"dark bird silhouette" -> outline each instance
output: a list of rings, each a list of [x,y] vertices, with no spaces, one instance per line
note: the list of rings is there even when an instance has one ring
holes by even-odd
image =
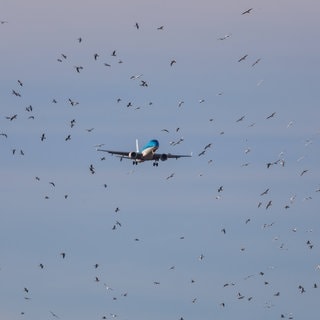
[[[11,116],[8,116],[5,118],[11,121],[15,120],[16,118],[17,120],[17,114],[15,114]]]
[[[176,60],[171,60],[170,65],[170,66],[174,66],[172,65],[176,63]]]
[[[171,173],[167,178],[166,176],[166,180],[170,180],[168,179],[173,178],[174,174],[175,173]]]
[[[21,97],[21,94],[13,89],[12,90],[12,94],[18,97]]]
[[[272,204],[272,200],[271,200],[267,203],[266,208],[267,210]]]
[[[236,122],[240,122],[244,120],[245,116],[244,116],[240,117],[240,118],[236,120]]]
[[[79,74],[82,69],[83,71],[83,67],[81,66],[74,66],[74,67]]]
[[[308,172],[310,170],[307,169],[303,170],[300,174],[300,176],[302,176]]]
[[[252,13],[250,12],[254,9],[252,8],[250,8],[241,13],[242,15]]]
[[[268,119],[273,118],[275,116],[276,112],[274,112],[265,119]]]
[[[253,68],[257,63],[259,63],[260,60],[262,60],[260,58],[256,60],[252,65]]]
[[[51,315],[56,318],[59,319],[60,319],[58,315],[51,311],[50,310]]]
[[[240,62],[244,61],[247,57],[248,56],[246,53],[245,55],[241,57],[238,61],[239,62]]]
[[[260,194],[260,196],[266,195],[268,193],[269,189],[268,187],[265,191]]]

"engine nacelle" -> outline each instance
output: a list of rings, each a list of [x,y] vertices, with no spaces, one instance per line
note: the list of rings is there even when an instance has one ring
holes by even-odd
[[[168,159],[168,155],[166,154],[161,154],[160,159],[162,161],[166,161]]]
[[[133,151],[134,152],[130,152],[129,154],[129,158],[136,159],[137,157],[137,153]]]

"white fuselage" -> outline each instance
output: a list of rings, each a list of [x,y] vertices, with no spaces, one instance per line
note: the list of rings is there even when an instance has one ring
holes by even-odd
[[[141,157],[140,162],[144,161],[145,160],[152,160],[153,158],[154,153],[155,153],[158,148],[154,147],[149,147],[145,149],[141,152],[142,154],[142,159]]]

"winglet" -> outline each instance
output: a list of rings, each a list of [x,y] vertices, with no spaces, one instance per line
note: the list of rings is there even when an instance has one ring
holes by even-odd
[[[139,153],[139,148],[138,139],[136,139],[136,152]]]

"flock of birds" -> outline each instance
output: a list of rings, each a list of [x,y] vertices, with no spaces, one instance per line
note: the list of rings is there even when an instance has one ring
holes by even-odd
[[[233,290],[234,301],[246,301],[251,304],[255,299],[254,295],[248,294],[243,294],[239,283],[253,279],[258,279],[262,286],[275,288],[270,297],[265,301],[264,308],[271,309],[282,294],[275,283],[271,284],[268,277],[272,271],[268,270],[259,270],[254,274],[247,275],[241,280],[224,282],[219,290]],[[98,285],[102,285],[106,294],[114,303],[121,299],[130,299],[130,292],[112,287],[102,279],[105,275],[98,274],[101,267],[101,262],[91,262],[94,275],[91,280]],[[24,111],[2,115],[1,125],[2,121],[13,123],[18,122],[26,112],[28,121],[37,121],[37,112],[32,103],[28,103]],[[270,186],[257,192],[257,209],[263,208],[269,212],[274,204],[272,199],[267,197],[273,192]],[[296,287],[296,293],[306,296],[312,290],[317,290],[319,283],[317,277],[313,282],[308,284],[298,283]],[[123,227],[120,206],[115,206],[113,218],[110,228],[111,232],[116,232]],[[119,56],[119,52],[115,49],[110,52],[110,61],[102,62],[104,67],[111,68],[116,64],[122,64],[126,62]],[[11,95],[15,98],[23,100],[25,87],[25,82],[18,79],[16,85],[11,91]],[[278,158],[265,163],[265,169],[270,169],[274,166],[285,167],[286,163],[284,155],[280,154]],[[32,295],[33,290],[32,286],[21,285],[21,294],[28,303],[34,303]],[[199,160],[214,148],[214,142],[207,142],[195,155]],[[148,80],[144,79],[143,73],[129,76],[129,80],[138,81],[140,87],[146,88],[150,85]],[[312,236],[313,229],[308,229],[307,234],[311,236],[305,240],[305,246],[307,250],[313,250],[317,245]],[[13,156],[28,156],[28,150],[11,145],[10,150]],[[118,105],[122,104],[126,108],[132,108],[139,109],[140,107],[135,105],[133,101],[127,101],[123,102],[123,98],[116,97],[114,102]],[[223,183],[216,187],[214,199],[222,201],[226,187]],[[284,210],[289,210],[296,201],[296,194],[292,194],[283,205]],[[59,319],[64,319],[63,313],[56,310],[48,310],[47,317]],[[50,139],[50,132],[39,132],[38,138],[41,143],[47,143]],[[217,307],[221,310],[227,309],[233,302],[224,300],[215,302]],[[286,310],[277,315],[279,319],[294,319],[294,313]],[[122,318],[121,314],[110,312],[98,316],[102,319]],[[72,67],[75,73],[82,76],[86,69],[86,65],[78,64]],[[67,251],[57,252],[57,258],[62,262],[71,259]],[[62,64],[69,60],[69,56],[62,52],[56,59],[57,63]],[[97,174],[96,163],[88,163],[88,172],[91,176]],[[76,99],[68,97],[65,103],[75,108],[81,103]],[[42,273],[51,267],[44,261],[39,261],[37,266]],[[262,230],[268,230],[274,227],[276,220],[262,224]],[[175,58],[168,58],[168,68],[173,68],[180,62]],[[77,125],[77,118],[72,118],[68,123],[68,130],[73,130]],[[184,142],[184,137],[178,137],[177,139],[168,143],[173,147]],[[10,129],[6,131],[0,131],[0,137],[6,140],[10,140]],[[269,121],[277,117],[277,112],[273,111],[266,115],[264,120]],[[203,252],[194,258],[201,263],[205,263],[207,257]],[[164,134],[168,134],[172,131],[179,134],[181,129],[178,127],[173,130],[165,128],[160,131]],[[230,234],[227,226],[222,226],[220,232],[224,238]],[[69,131],[64,134],[64,140],[67,144],[72,140],[73,136]],[[248,54],[240,55],[236,61],[241,64],[248,59]],[[302,178],[310,172],[306,167],[296,174]],[[53,179],[45,183],[54,189],[59,187]],[[233,34],[227,34],[216,39],[223,42],[230,38]],[[246,114],[234,119],[235,123],[245,122]],[[100,61],[102,55],[96,52],[92,56],[93,61]],[[252,14],[254,8],[250,8],[240,13],[244,16]],[[177,173],[173,172],[163,178],[169,180],[175,179]],[[60,103],[60,99],[56,97],[50,97],[51,103],[55,105]],[[252,68],[261,62],[261,58],[256,58],[251,63]],[[195,305],[202,298],[194,297],[188,302]],[[152,285],[160,287],[163,282],[155,278]],[[86,40],[79,36],[75,41],[81,46]],[[192,285],[196,286],[197,280],[195,276],[187,281]],[[176,265],[170,265],[167,270],[178,272]],[[176,320],[187,320],[189,316],[181,314]],[[141,30],[141,25],[137,22],[132,25],[137,31]],[[252,217],[246,217],[244,223],[248,226],[252,221]],[[95,131],[94,127],[83,128],[89,134]],[[183,108],[185,102],[181,100],[177,103],[177,108]],[[162,25],[155,28],[160,32],[165,30],[166,26]],[[246,147],[244,153],[248,155],[251,151],[251,147]],[[315,195],[308,195],[303,200],[312,200]],[[280,243],[279,249],[286,250],[286,244]],[[24,309],[19,311],[21,316],[28,316]],[[315,271],[320,273],[320,264],[314,266]],[[35,176],[35,181],[39,183],[43,179],[39,176]],[[198,104],[204,104],[207,100],[201,97]],[[298,233],[298,228],[293,226],[291,233]],[[239,251],[242,253],[246,251],[246,247],[240,246]],[[314,194],[320,194],[320,188],[314,188]],[[50,200],[50,193],[44,195],[45,200]],[[64,193],[64,200],[69,199],[69,193]],[[186,236],[179,236],[178,241],[184,241]],[[134,237],[134,242],[141,242],[140,237]],[[1,20],[1,25],[9,24],[9,21]],[[247,167],[251,163],[245,162],[240,167]],[[0,276],[6,269],[0,266]],[[107,189],[109,184],[103,183],[102,188]],[[99,157],[99,161],[105,161],[106,157]],[[146,104],[151,107],[154,103],[150,101]],[[209,159],[208,164],[212,164],[215,160]],[[220,136],[224,135],[224,131],[220,131]],[[288,127],[292,126],[293,122],[289,122]],[[306,140],[306,147],[311,142]],[[278,242],[278,237],[273,239]],[[255,123],[248,125],[253,127]],[[219,95],[224,94],[220,91]]]

